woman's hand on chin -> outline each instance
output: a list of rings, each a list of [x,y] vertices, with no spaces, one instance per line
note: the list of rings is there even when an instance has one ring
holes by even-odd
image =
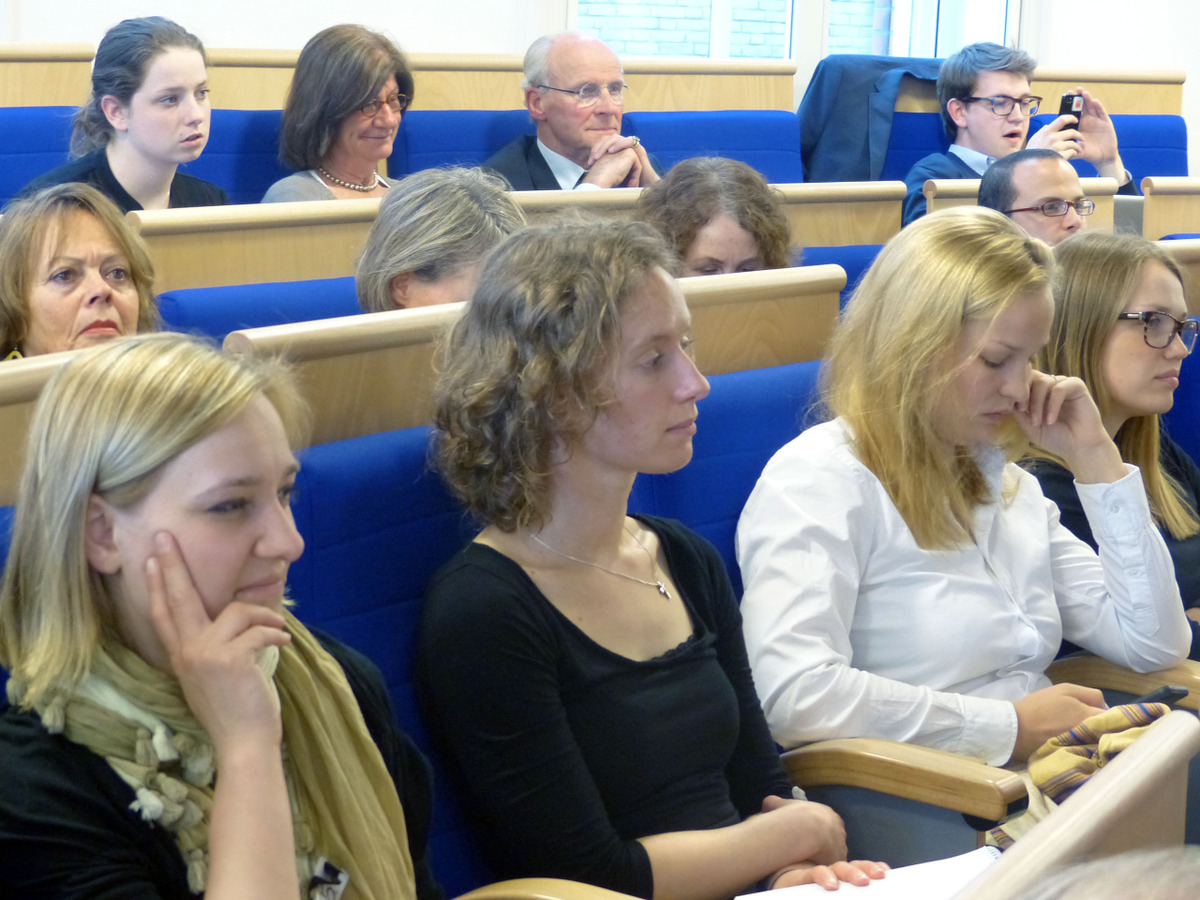
[[[1031,443],[1062,458],[1080,483],[1116,482],[1127,474],[1119,452],[1105,428],[1097,407],[1084,382],[1080,378],[1048,375],[1035,370],[1032,374],[1028,398],[1016,405],[1013,415]]]
[[[191,710],[206,729],[218,754],[244,746],[280,745],[282,733],[278,696],[256,662],[258,651],[270,646],[281,646],[291,641],[282,616],[271,609],[232,601],[213,619],[205,607],[172,535],[161,531],[155,538],[156,553],[146,561],[146,576],[151,605],[151,618]]]

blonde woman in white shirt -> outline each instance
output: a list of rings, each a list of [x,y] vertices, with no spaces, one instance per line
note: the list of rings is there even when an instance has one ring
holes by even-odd
[[[1082,381],[1034,371],[1031,361],[1050,336],[1052,260],[1049,248],[997,213],[972,206],[927,216],[893,239],[864,278],[833,338],[823,395],[832,420],[808,430],[779,451],[767,466],[740,519],[736,548],[746,587],[742,608],[753,675],[775,739],[787,747],[823,738],[869,736],[912,742],[971,755],[996,765],[1024,759],[1041,743],[1104,707],[1100,692],[1071,684],[1052,686],[1044,673],[1064,637],[1119,664],[1148,672],[1184,659],[1190,642],[1169,555],[1151,519],[1139,470],[1123,463]],[[1027,440],[1068,461],[1100,548],[1100,556],[1066,530],[1034,479],[1010,461]]]

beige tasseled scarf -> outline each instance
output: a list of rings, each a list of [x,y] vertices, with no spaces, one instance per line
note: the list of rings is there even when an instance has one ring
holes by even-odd
[[[402,807],[392,781],[340,666],[290,613],[285,613],[292,641],[278,653],[274,679],[281,703],[284,740],[284,765],[293,819],[298,871],[304,896],[318,859],[324,858],[351,876],[343,900],[412,900],[416,893]],[[132,809],[171,832],[186,864],[189,888],[200,894],[206,887],[208,868],[208,833],[215,778],[213,749],[207,735],[186,704],[177,681],[147,664],[129,649],[117,645],[99,653],[91,674],[74,694],[55,696],[37,708],[45,726],[102,756],[136,792]],[[9,683],[10,697],[19,704],[23,688],[16,678]]]

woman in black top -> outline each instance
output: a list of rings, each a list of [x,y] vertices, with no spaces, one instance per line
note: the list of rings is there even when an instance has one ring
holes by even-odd
[[[51,185],[77,181],[92,185],[113,200],[122,211],[218,205],[230,202],[223,188],[177,171],[178,165],[198,159],[208,140],[211,115],[205,55],[200,39],[170,20],[158,16],[125,20],[109,30],[100,42],[93,66],[91,95],[76,115],[71,143],[72,161],[36,178],[21,191],[26,195]]]
[[[1160,416],[1172,408],[1182,361],[1195,345],[1197,322],[1189,320],[1180,270],[1158,244],[1133,235],[1116,235],[1089,231],[1067,238],[1054,251],[1060,268],[1055,287],[1056,310],[1051,339],[1038,365],[1046,373],[1081,377],[1091,390],[1108,431],[1126,462],[1140,467],[1152,511],[1172,557],[1182,598],[1193,621],[1192,659],[1200,659],[1197,625],[1200,619],[1200,468],[1163,430]],[[1024,463],[1042,483],[1044,493],[1058,504],[1063,523],[1082,539],[1096,547],[1070,473],[1058,460],[1037,454]]]
[[[844,828],[828,807],[792,799],[755,695],[732,591],[714,548],[676,522],[626,515],[628,497],[637,472],[672,472],[690,461],[699,401],[709,390],[688,353],[690,314],[669,271],[674,261],[660,238],[647,224],[613,223],[542,227],[513,235],[488,258],[477,291],[444,346],[436,409],[438,466],[462,502],[486,527],[430,584],[423,622],[418,672],[427,710],[462,774],[498,871],[505,876],[558,876],[654,898],[721,898],[766,878],[777,886],[808,881],[867,883],[883,866],[845,863]]]

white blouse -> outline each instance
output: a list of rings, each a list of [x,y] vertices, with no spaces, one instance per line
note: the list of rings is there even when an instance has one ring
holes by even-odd
[[[970,755],[998,765],[1009,760],[1018,734],[1014,701],[1050,684],[1044,673],[1064,637],[1114,662],[1143,672],[1168,667],[1187,657],[1191,637],[1168,552],[1152,520],[1139,470],[1112,484],[1077,485],[1100,550],[1100,557],[1059,523],[1058,508],[1043,496],[1037,481],[990,446],[976,457],[997,501],[978,508],[973,526],[974,542],[949,551],[922,550],[876,476],[855,457],[845,424],[839,420],[811,428],[782,448],[767,465],[742,514],[737,531],[737,554],[745,585],[742,609],[746,641],[757,689],[775,740],[786,746],[825,738],[863,736],[907,741]]]

